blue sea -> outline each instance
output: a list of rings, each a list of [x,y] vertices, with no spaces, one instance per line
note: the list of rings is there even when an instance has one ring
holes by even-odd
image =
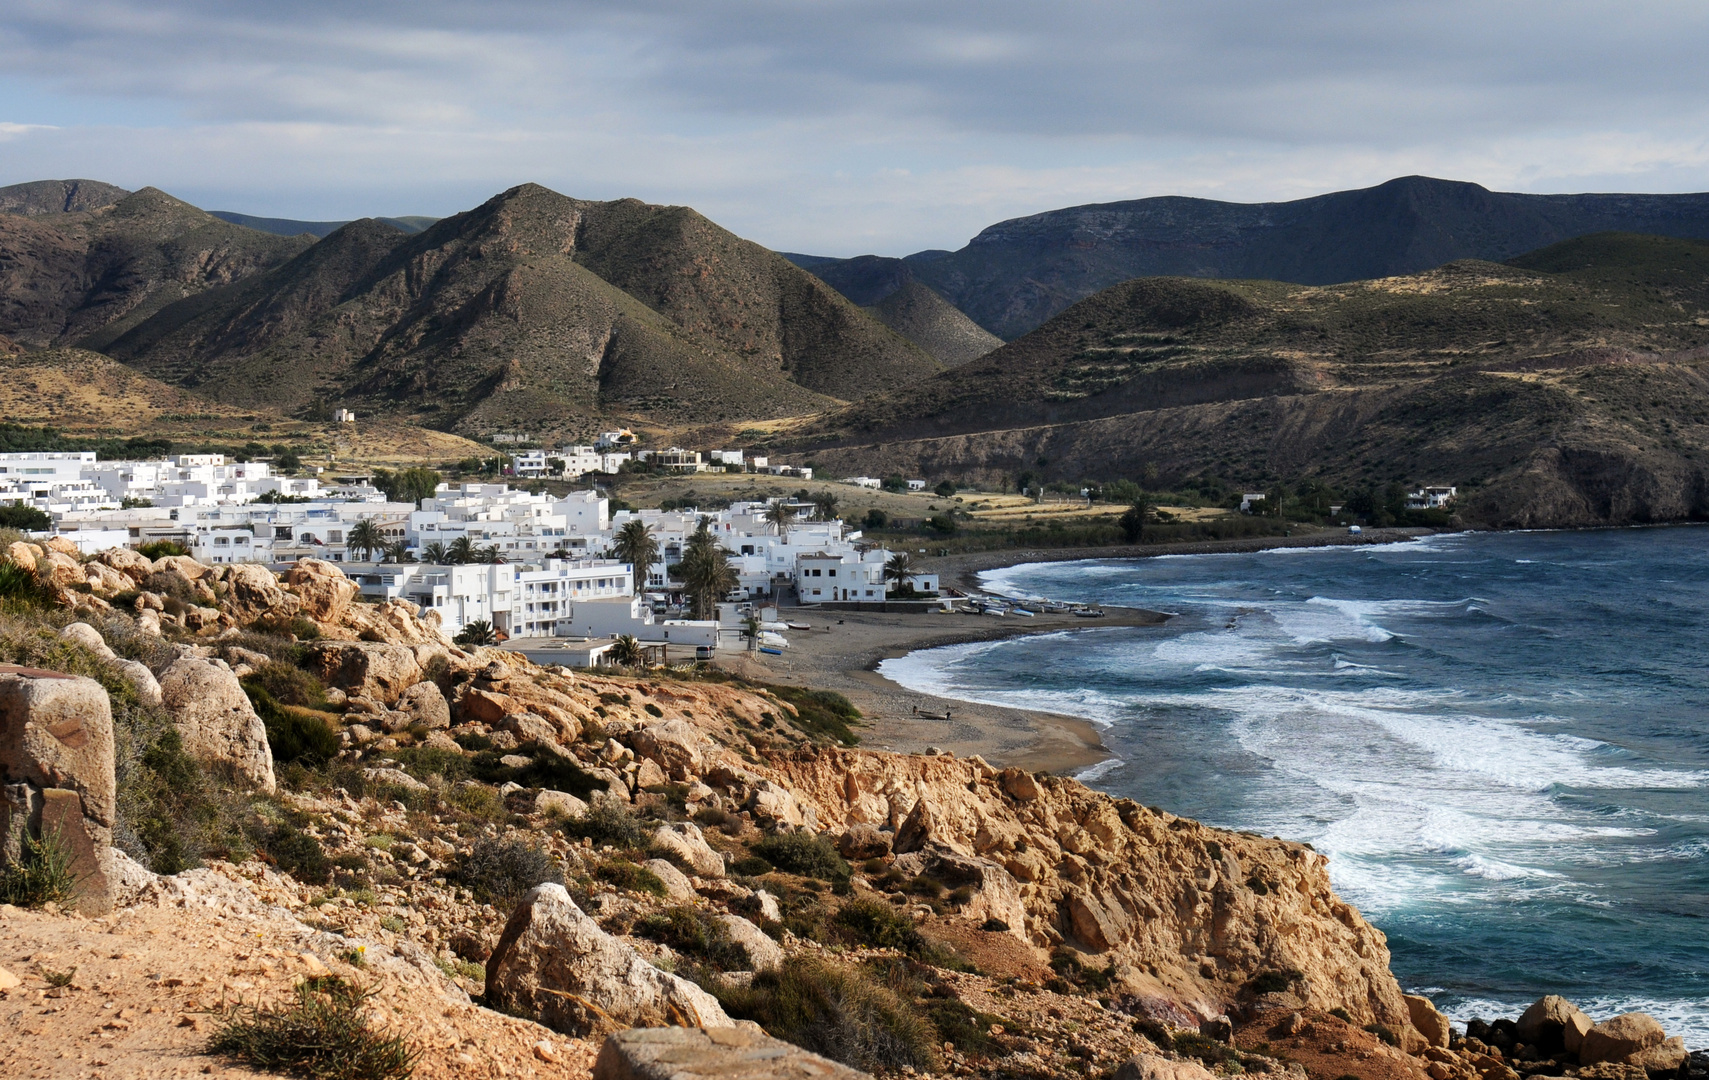
[[[1090,785],[1214,824],[1309,842],[1329,856],[1334,886],[1388,935],[1396,975],[1407,990],[1429,994],[1454,1018],[1511,1016],[1542,993],[1562,993],[1598,1019],[1635,1008],[1650,1012],[1694,1049],[1709,1047],[1709,528],[1678,527],[1603,531],[1452,534],[1395,545],[1021,565],[985,575],[991,592],[1151,608],[1174,615],[1164,627],[1085,629],[919,652],[882,664],[882,674],[910,688],[955,698],[1077,715],[1098,723],[1115,757],[1081,774]]]

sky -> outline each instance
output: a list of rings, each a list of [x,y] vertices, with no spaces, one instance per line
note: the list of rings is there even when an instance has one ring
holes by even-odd
[[[1296,198],[1418,173],[1526,192],[1709,191],[1709,5],[1699,0],[984,0],[967,3],[817,0],[409,0],[0,0],[0,184],[73,176],[162,189],[204,208],[314,220],[458,212],[527,180],[582,198],[630,198],[692,206],[737,233],[777,249],[843,256],[959,247],[990,223],[1063,206],[1176,193],[1248,202]]]

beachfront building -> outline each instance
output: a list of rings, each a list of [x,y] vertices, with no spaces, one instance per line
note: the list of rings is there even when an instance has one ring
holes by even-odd
[[[800,555],[796,563],[794,582],[799,604],[810,605],[831,602],[880,602],[886,599],[892,583],[885,576],[885,567],[894,554],[884,549],[873,549],[837,553],[821,551]],[[919,572],[911,574],[908,582],[918,594],[937,594],[939,577],[934,573]]]
[[[1443,509],[1457,498],[1457,488],[1453,486],[1427,486],[1409,493],[1406,498],[1406,508],[1411,509]]]
[[[633,632],[651,621],[651,610],[626,620],[618,617],[617,609],[631,611],[632,577],[629,565],[606,559],[547,559],[539,562],[453,565],[421,563],[368,563],[351,566],[347,571],[358,583],[364,595],[378,601],[400,598],[417,605],[421,610],[438,612],[445,632],[455,634],[471,622],[483,619],[504,635],[551,636],[564,619],[573,619],[581,605],[606,604],[587,613],[588,618],[598,617],[601,626],[622,627],[612,632]],[[591,636],[606,636],[604,630]]]

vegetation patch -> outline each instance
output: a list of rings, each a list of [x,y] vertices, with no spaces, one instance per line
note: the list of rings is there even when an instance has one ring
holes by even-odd
[[[751,970],[752,962],[746,948],[731,939],[725,927],[720,921],[693,907],[677,906],[648,914],[633,925],[632,933],[663,944],[712,971]]]
[[[0,902],[20,907],[39,908],[50,902],[63,907],[76,897],[78,882],[71,869],[73,854],[57,830],[48,830],[39,836],[33,836],[26,828],[21,835],[21,857],[0,869]]]
[[[820,742],[835,742],[845,746],[855,746],[860,740],[850,726],[860,722],[861,714],[842,694],[828,690],[817,690],[781,685],[769,685],[763,688],[795,709],[795,716],[790,716],[788,710],[780,710],[786,720],[809,737]]]
[[[388,1036],[370,1027],[365,1006],[374,993],[333,975],[305,979],[297,984],[293,1000],[281,1006],[240,1006],[226,1014],[208,1046],[209,1052],[231,1058],[263,1070],[279,1070],[315,1080],[405,1080],[411,1075],[422,1051],[399,1036]]]
[[[647,867],[624,859],[613,859],[598,865],[593,872],[595,878],[622,889],[663,897],[668,893],[663,882],[654,871]]]
[[[861,969],[808,959],[756,974],[748,986],[736,987],[713,982],[708,986],[731,1016],[759,1023],[769,1034],[855,1068],[877,1073],[903,1069],[932,1070],[937,1066],[937,1047],[941,1041],[931,1020]]]
[[[562,871],[556,859],[539,847],[517,840],[489,838],[478,839],[461,861],[457,871],[459,880],[484,901],[500,906],[512,905],[529,890],[543,883],[565,883]]]
[[[620,850],[645,850],[652,844],[653,829],[636,817],[628,806],[611,799],[594,799],[585,813],[564,820],[562,827],[567,835],[587,839],[597,846],[609,845]]]
[[[753,853],[783,871],[828,881],[848,881],[852,870],[836,851],[829,838],[822,835],[800,831],[778,834],[764,838],[752,846]]]

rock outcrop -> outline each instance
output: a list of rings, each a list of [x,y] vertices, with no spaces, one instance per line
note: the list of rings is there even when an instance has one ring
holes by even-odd
[[[69,870],[77,884],[77,907],[86,914],[104,914],[114,903],[115,873],[112,857],[112,831],[116,818],[115,743],[108,693],[94,680],[5,664],[0,667],[0,863],[13,864],[25,858],[25,830],[34,838],[55,834],[70,854]]]
[[[801,1080],[869,1080],[871,1076],[748,1028],[675,1028],[632,1030],[610,1035],[603,1044],[593,1070],[593,1080]]]
[[[694,984],[654,967],[630,948],[609,935],[578,908],[561,885],[545,884],[532,889],[516,907],[486,965],[487,1002],[536,1019],[554,1030],[575,1035],[650,1026],[730,1027],[734,1024],[715,999]]]
[[[178,658],[161,672],[159,680],[163,703],[181,734],[186,752],[199,761],[259,791],[270,793],[275,790],[274,764],[264,722],[258,716],[233,671],[222,661],[190,657]]]

